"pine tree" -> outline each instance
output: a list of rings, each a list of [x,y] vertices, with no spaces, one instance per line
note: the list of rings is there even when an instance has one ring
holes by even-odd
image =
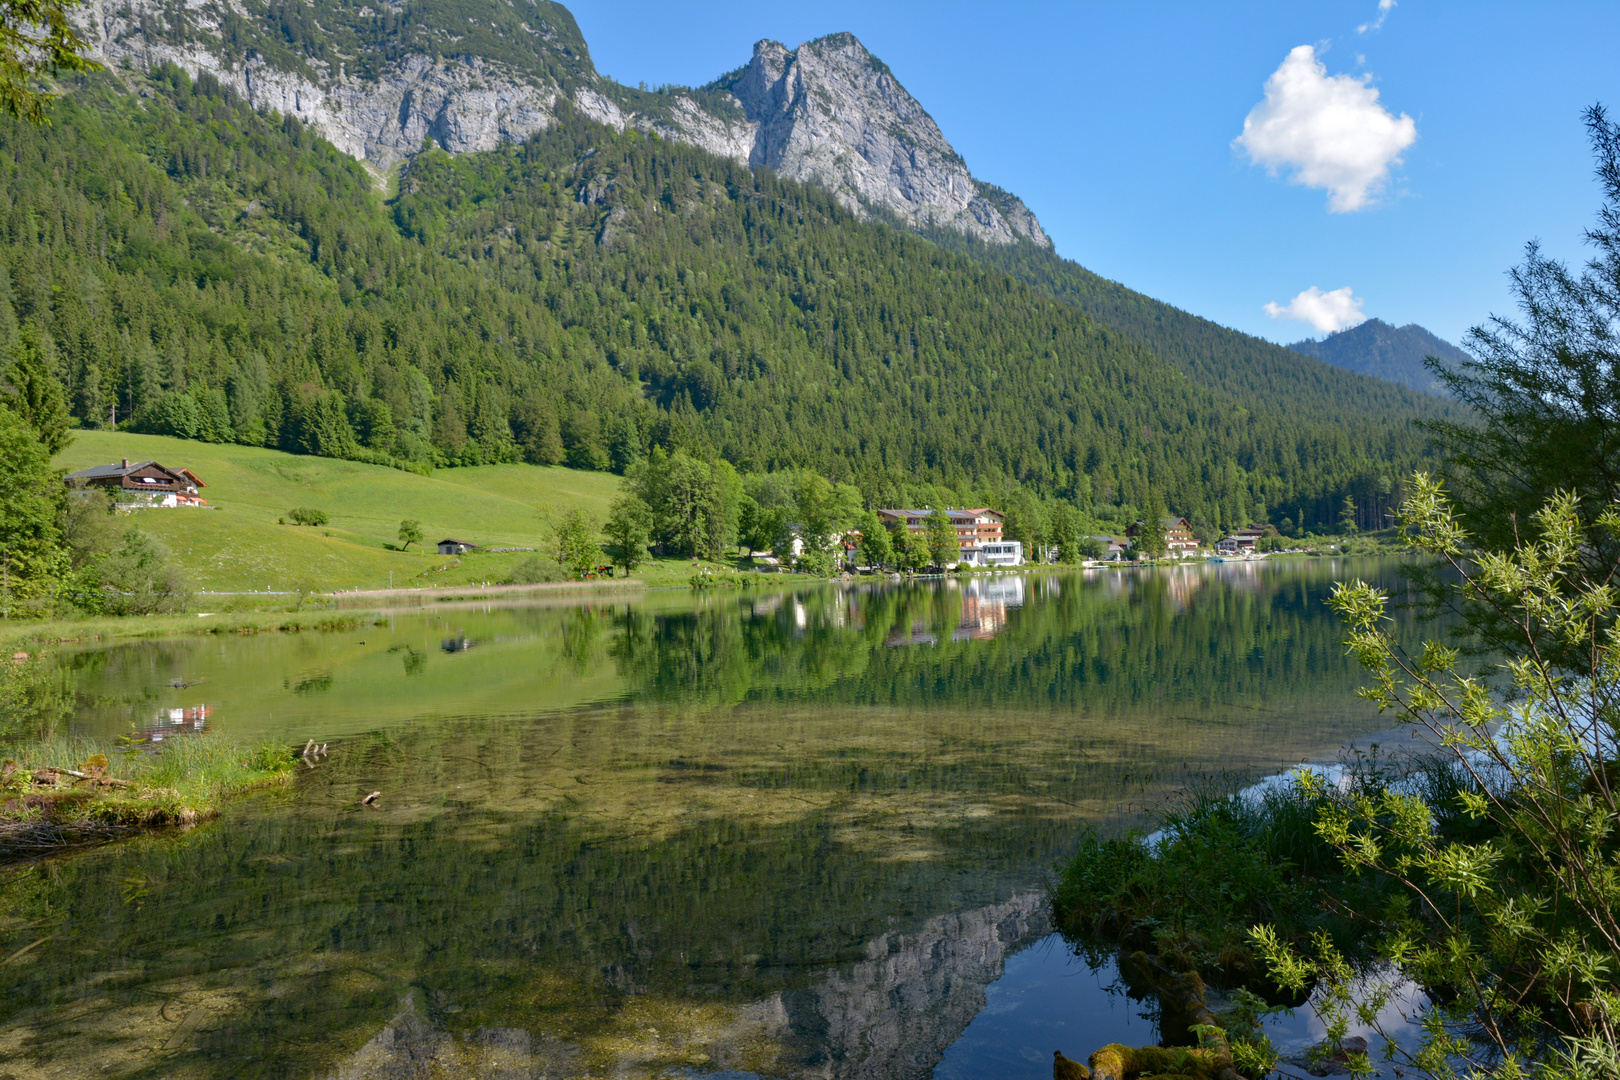
[[[0,409],[0,465],[5,471],[6,483],[0,486],[0,617],[43,614],[59,579],[68,570],[68,558],[60,530],[61,510],[65,489],[51,465],[47,446],[36,431],[10,408]]]
[[[51,343],[37,323],[31,320],[22,326],[11,345],[0,389],[0,402],[33,429],[50,457],[58,453],[72,440],[69,431],[72,423],[61,386],[52,372]]]

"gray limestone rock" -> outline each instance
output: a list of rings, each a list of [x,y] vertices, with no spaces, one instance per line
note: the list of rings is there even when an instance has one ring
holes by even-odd
[[[913,227],[949,227],[994,243],[1012,242],[1021,236],[1047,247],[1050,243],[1032,214],[1014,197],[1001,191],[1001,200],[988,199],[929,114],[854,36],[844,32],[808,42],[791,51],[777,41],[759,41],[750,64],[713,87],[731,92],[757,129],[748,160],[752,166],[767,166],[782,175],[826,186],[852,209],[886,211]]]
[[[534,31],[536,58],[566,54],[571,66],[536,62],[532,69],[482,56],[408,52],[364,78],[354,56],[332,62],[314,54],[273,63],[253,49],[227,48],[227,25],[267,17],[264,10],[243,0],[183,0],[184,32],[173,33],[173,7],[167,0],[92,0],[76,14],[98,57],[115,71],[175,64],[195,78],[207,72],[258,108],[295,116],[382,177],[430,143],[453,153],[484,151],[527,138],[554,123],[559,99],[567,99],[580,114],[620,130],[636,128],[827,188],[855,213],[884,215],[910,227],[954,229],[994,244],[1026,239],[1051,246],[1034,215],[1013,195],[976,180],[926,111],[853,35],[841,32],[790,49],[775,41],[758,42],[748,65],[702,90],[647,94],[620,87],[591,70],[581,42],[566,43],[552,30]]]

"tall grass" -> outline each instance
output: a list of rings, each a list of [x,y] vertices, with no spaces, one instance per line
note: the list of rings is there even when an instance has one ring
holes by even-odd
[[[159,749],[129,748],[101,739],[60,735],[13,743],[2,752],[27,772],[48,767],[89,771],[84,766],[93,759],[105,759],[104,775],[129,784],[97,792],[105,800],[138,799],[155,800],[202,814],[214,813],[225,799],[256,786],[280,780],[289,775],[296,761],[293,750],[276,744],[244,742],[216,732],[166,740]]]

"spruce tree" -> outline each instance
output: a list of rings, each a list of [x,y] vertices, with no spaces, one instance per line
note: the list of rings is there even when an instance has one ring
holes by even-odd
[[[52,350],[50,341],[36,322],[30,320],[20,328],[10,347],[0,389],[0,402],[34,430],[49,456],[53,456],[66,447],[71,440],[70,429],[72,421],[67,409],[63,389],[52,371]]]

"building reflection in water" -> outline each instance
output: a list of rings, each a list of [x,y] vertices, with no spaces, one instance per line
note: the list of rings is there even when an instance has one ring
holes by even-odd
[[[1007,611],[1024,606],[1026,583],[1022,576],[998,576],[992,577],[976,577],[961,581],[949,579],[942,583],[942,592],[958,594],[959,607],[956,618],[944,624],[914,619],[908,628],[898,628],[885,639],[885,645],[892,647],[936,644],[943,640],[958,641],[991,640],[1007,627]]]
[[[213,707],[207,704],[188,707],[160,709],[156,715],[131,738],[135,742],[158,743],[167,738],[206,733],[210,728],[208,722],[213,712]]]
[[[1024,604],[1024,580],[1020,577],[1000,576],[992,578],[971,578],[962,585],[962,609],[961,620],[952,635],[952,640],[989,640],[1005,628],[1008,610],[1020,607]]]

